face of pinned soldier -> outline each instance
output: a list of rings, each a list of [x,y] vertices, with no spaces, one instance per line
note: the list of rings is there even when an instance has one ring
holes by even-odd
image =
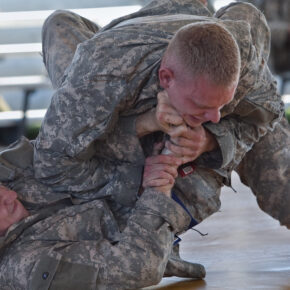
[[[0,189],[0,236],[3,236],[6,232],[10,226],[18,222],[29,215],[29,213],[28,212],[17,198],[17,193],[5,187],[1,186]]]

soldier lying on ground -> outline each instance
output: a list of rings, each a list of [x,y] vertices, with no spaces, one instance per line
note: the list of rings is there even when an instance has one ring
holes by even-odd
[[[32,203],[28,196],[21,196],[21,203],[18,198],[17,193],[3,186],[0,187],[0,251],[0,288],[20,290],[59,289],[63,290],[82,289],[126,289],[134,289],[158,283],[162,278],[173,245],[174,235],[190,223],[189,216],[180,205],[170,198],[170,192],[177,174],[177,168],[181,163],[180,159],[172,156],[158,155],[147,158],[146,163],[143,182],[144,190],[128,220],[127,225],[121,234],[116,220],[109,208],[105,199],[89,201],[67,198],[50,204]],[[33,148],[30,143],[23,138],[9,149],[1,153],[2,174],[0,179],[5,180],[4,168],[6,168],[6,179],[11,178],[11,169],[16,174],[24,171],[29,185],[34,178],[28,173],[32,171],[31,160]],[[203,278],[205,274],[204,268],[197,264],[191,264],[191,271],[192,277]],[[47,193],[35,180],[34,187],[40,189],[39,198]],[[17,160],[21,160],[21,168],[16,168]],[[20,155],[25,152],[26,156]]]

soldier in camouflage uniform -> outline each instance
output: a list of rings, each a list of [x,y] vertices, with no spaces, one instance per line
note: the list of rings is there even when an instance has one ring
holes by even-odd
[[[257,199],[259,206],[270,215],[279,220],[282,225],[286,225],[290,230],[290,213],[289,209],[290,199],[290,170],[289,166],[290,162],[290,155],[289,151],[290,145],[290,130],[287,120],[284,116],[280,123],[278,123],[273,133],[265,135],[243,159],[237,170],[243,183],[251,188]],[[290,70],[290,2],[286,0],[273,1],[269,0],[252,0],[244,1],[240,0],[239,2],[247,2],[251,3],[260,9],[265,15],[271,31],[271,45],[270,64],[275,73],[279,74]]]
[[[182,231],[187,227],[190,221],[189,217],[182,207],[169,197],[172,184],[161,187],[147,187],[137,202],[133,212],[130,216],[126,228],[121,233],[115,218],[110,210],[106,200],[99,199],[87,202],[79,199],[72,199],[69,195],[61,200],[42,203],[46,196],[45,187],[35,181],[33,185],[34,196],[18,195],[22,202],[18,200],[15,192],[0,185],[0,288],[9,290],[78,289],[134,289],[158,283],[162,278],[171,250],[175,233]],[[33,147],[27,139],[23,138],[0,154],[1,174],[0,178],[2,183],[9,186],[11,179],[19,181],[24,178],[31,177],[28,186],[32,184],[32,165]],[[191,265],[191,271],[192,277],[201,278],[206,274],[202,265]],[[175,171],[180,161],[175,158],[166,155],[167,160],[164,164],[175,164]],[[155,177],[155,183],[161,177]]]
[[[122,215],[136,202],[136,194],[140,188],[143,165],[146,153],[154,141],[152,134],[145,137],[146,151],[142,148],[139,138],[136,134],[135,123],[139,115],[155,107],[157,103],[156,95],[162,90],[159,84],[158,72],[163,54],[171,38],[178,29],[187,24],[201,21],[222,23],[231,33],[239,45],[241,58],[241,69],[239,83],[233,101],[222,109],[222,119],[218,124],[208,123],[203,125],[216,139],[220,149],[202,154],[195,162],[197,166],[195,172],[183,178],[177,178],[174,190],[198,223],[220,208],[220,188],[224,183],[230,185],[230,172],[236,168],[246,154],[267,132],[271,132],[283,113],[283,105],[276,89],[276,83],[267,66],[269,47],[270,33],[264,16],[250,4],[234,3],[212,15],[205,6],[198,1],[189,0],[169,1],[164,0],[152,2],[140,11],[116,20],[99,31],[96,25],[70,12],[60,11],[56,12],[49,17],[44,26],[43,33],[44,60],[50,77],[56,90],[36,141],[34,159],[35,176],[42,182],[51,186],[60,198],[69,191],[73,196],[87,200],[109,196],[113,213]],[[282,202],[275,206],[267,199],[260,197],[259,202],[261,208],[277,218],[276,211],[287,212],[288,204]],[[289,140],[289,129],[285,128],[286,135],[280,134],[282,144]],[[282,186],[280,200],[286,200],[288,193]],[[282,224],[289,226],[289,217],[279,218]],[[251,171],[240,173],[251,180]],[[265,141],[264,146],[266,152],[272,145]],[[276,187],[268,191],[276,198]],[[265,163],[264,158],[259,160],[260,167]]]
[[[244,156],[260,138],[273,128],[283,112],[273,79],[267,68],[266,62],[268,53],[269,32],[263,15],[251,6],[243,4],[234,4],[220,11],[213,17],[207,9],[197,1],[154,1],[138,12],[115,21],[97,33],[97,26],[74,14],[67,12],[57,12],[48,19],[44,28],[44,60],[56,91],[35,145],[34,166],[39,182],[34,181],[32,168],[23,171],[23,157],[17,161],[17,165],[1,167],[1,174],[8,175],[9,188],[16,190],[26,203],[40,208],[44,206],[49,207],[63,203],[68,199],[82,206],[100,202],[106,197],[106,203],[117,220],[120,230],[124,230],[126,220],[139,192],[145,156],[150,155],[152,144],[157,140],[151,133],[142,144],[146,145],[143,149],[136,134],[135,122],[138,116],[157,105],[156,96],[160,91],[158,72],[162,56],[170,40],[177,29],[189,23],[203,21],[223,23],[236,39],[240,48],[241,60],[241,76],[234,100],[223,109],[223,118],[219,124],[208,123],[204,125],[216,138],[221,149],[201,155],[197,161],[198,165],[194,173],[183,178],[178,177],[174,189],[175,194],[187,207],[196,224],[217,210],[220,206],[219,193],[224,180],[228,180],[229,174],[239,163]],[[62,262],[63,255],[72,248],[71,241],[57,248],[58,253],[53,252],[43,264],[53,267],[53,272],[60,273],[64,268],[66,275],[74,262],[69,257],[75,258],[82,263],[77,263],[77,267],[92,265],[92,256],[75,257],[75,253],[69,253]],[[178,223],[183,225],[181,231],[185,230],[189,223],[188,217],[181,214],[178,218]],[[168,275],[176,274],[179,270],[173,262],[169,265]],[[51,272],[36,267],[43,275],[41,279],[47,280]],[[283,207],[287,215],[287,204],[280,202],[276,208],[280,213]],[[273,205],[262,199],[261,206],[269,205],[269,213],[273,214]],[[276,135],[284,142],[281,127],[276,126]],[[33,257],[21,253],[18,258],[24,257],[25,263],[29,263]],[[56,234],[52,239],[42,236],[41,240],[49,241],[62,238]],[[265,139],[263,150],[269,146],[269,139]],[[185,268],[191,265],[179,262],[178,265]],[[283,224],[289,224],[289,219],[285,218]],[[23,236],[23,242],[27,241],[30,237]],[[285,196],[288,192],[282,191],[278,193]],[[59,36],[67,40],[58,42]],[[14,246],[22,242],[21,236]],[[77,223],[77,218],[68,222]],[[40,283],[36,274],[35,283]],[[285,136],[289,139],[289,134],[287,130]],[[118,269],[109,274],[115,275]],[[62,266],[56,269],[56,263]],[[88,270],[89,276],[94,272]],[[8,273],[5,281],[10,279]],[[16,238],[13,232],[11,239]],[[58,212],[52,215],[58,217]],[[22,154],[26,150],[21,148]]]

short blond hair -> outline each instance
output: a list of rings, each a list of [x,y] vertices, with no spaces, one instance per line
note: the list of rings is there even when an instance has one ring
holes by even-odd
[[[177,32],[170,42],[166,50],[162,61],[164,65],[182,66],[182,69],[194,77],[199,76],[207,76],[213,84],[228,86],[238,81],[240,66],[240,55],[239,48],[235,40],[229,31],[221,25],[213,22],[199,22],[187,25],[178,30]]]

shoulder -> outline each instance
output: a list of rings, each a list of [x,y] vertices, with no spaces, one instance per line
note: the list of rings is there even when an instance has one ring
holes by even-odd
[[[79,45],[75,60],[88,63],[89,71],[98,76],[106,76],[125,77],[133,73],[136,69],[136,65],[144,64],[144,66],[149,66],[162,56],[164,50],[168,44],[170,36],[158,29],[153,29],[147,30],[140,28],[140,25],[134,26],[115,28],[97,34],[91,39]]]
[[[241,54],[242,61],[243,63],[243,57],[247,57],[248,54],[253,52],[254,49],[257,58],[260,62],[263,58],[266,63],[267,61],[270,50],[270,30],[265,17],[262,12],[253,5],[248,3],[235,2],[221,9],[217,12],[215,16],[224,23],[224,25],[228,28],[235,38],[239,46],[243,49],[247,49],[248,51],[245,55]]]

